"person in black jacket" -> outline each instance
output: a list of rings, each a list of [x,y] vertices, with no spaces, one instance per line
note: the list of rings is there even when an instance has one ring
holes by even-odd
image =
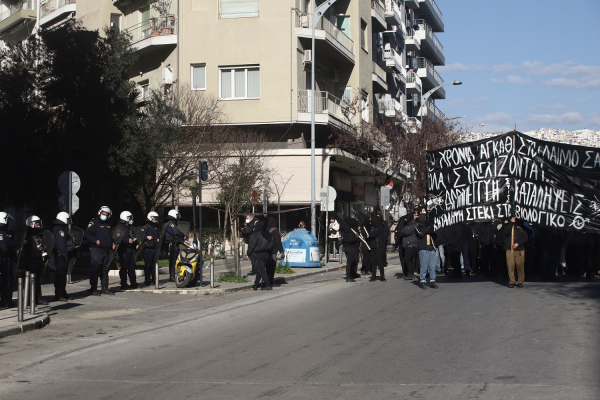
[[[246,226],[241,229],[241,234],[244,239],[248,244],[250,235],[254,232],[255,228],[255,223],[257,220],[255,219],[253,214],[247,214],[245,220]],[[251,270],[247,275],[256,275],[255,261],[255,257],[253,253],[250,256],[251,266]]]
[[[447,227],[441,228],[436,231],[437,239],[437,245],[446,244],[449,252],[450,265],[453,269],[453,273],[448,277],[453,278],[462,278],[462,273],[460,259],[462,248],[472,239],[472,230],[466,223],[459,223]]]
[[[156,253],[160,248],[160,231],[158,224],[159,215],[154,211],[152,211],[147,214],[146,224],[141,228],[140,228],[144,243],[144,252],[143,256],[145,268],[145,278],[144,285],[149,286],[155,279],[155,267],[154,263],[156,258]]]
[[[90,277],[90,289],[87,291],[92,295],[100,296],[101,294],[110,295],[114,295],[114,293],[108,289],[108,272],[111,264],[110,251],[115,249],[111,233],[111,227],[108,219],[112,216],[112,212],[109,207],[103,205],[98,212],[98,218],[95,218],[90,221],[86,230],[84,236],[90,243],[90,251],[91,255],[90,264],[92,271]],[[98,279],[100,275],[101,279],[101,292],[97,290]]]
[[[115,233],[117,237],[118,243],[117,253],[119,258],[119,263],[121,267],[119,273],[121,281],[121,290],[137,289],[138,287],[135,270],[136,256],[135,250],[139,249],[139,244],[133,230],[132,225],[134,221],[133,216],[129,211],[123,211],[120,215],[119,221],[115,228]],[[129,277],[131,286],[127,284],[127,277]]]
[[[528,236],[521,224],[516,222],[516,217],[512,216],[509,223],[503,227],[504,233],[506,237],[505,243],[506,255],[506,259],[509,277],[509,286],[510,288],[514,287],[516,281],[518,287],[522,289],[524,280],[525,244],[528,240]],[[515,268],[517,269],[518,277],[518,283],[515,279]]]
[[[372,266],[371,251],[371,247],[367,246],[369,234],[371,227],[371,221],[368,219],[361,225],[359,221],[359,233],[367,243],[361,241],[359,246],[362,256],[361,274],[366,275],[371,274]]]
[[[345,223],[341,224],[341,238],[347,261],[346,266],[346,282],[355,282],[355,279],[362,277],[357,274],[357,267],[359,260],[360,245],[361,241],[359,237],[358,228],[358,221],[349,217],[342,221]]]
[[[66,301],[73,299],[67,294],[66,290],[68,267],[70,255],[75,249],[70,236],[66,229],[69,222],[69,214],[65,212],[59,212],[53,222],[54,226],[52,232],[55,239],[55,243],[53,251],[55,270],[55,275],[54,282],[55,292],[54,301]]]
[[[0,307],[14,308],[16,306],[12,299],[13,271],[12,262],[17,256],[17,250],[11,234],[8,229],[8,225],[9,219],[13,219],[10,215],[4,212],[0,212]]]
[[[495,234],[497,230],[493,222],[485,222],[478,225],[477,238],[481,263],[480,266],[481,271],[486,278],[493,278],[495,274],[494,255]]]
[[[369,245],[371,249],[371,276],[370,281],[376,281],[377,268],[379,268],[380,274],[380,279],[383,283],[386,281],[384,272],[385,262],[385,253],[386,233],[382,218],[379,216],[372,217],[372,225],[369,234]]]
[[[272,237],[273,245],[270,256],[267,263],[266,268],[267,275],[269,279],[269,283],[272,287],[274,284],[274,277],[278,259],[280,259],[284,253],[283,247],[282,245],[280,232],[277,227],[277,222],[276,218],[271,214],[267,219],[265,230],[266,230],[265,237]]]
[[[414,273],[416,270],[418,255],[416,230],[416,220],[419,214],[415,212],[412,219],[404,224],[404,226],[401,231],[403,250],[404,248],[404,257],[405,265],[403,265],[403,274],[405,280],[414,280]]]
[[[266,264],[270,256],[273,245],[273,240],[268,241],[263,234],[264,223],[258,220],[255,224],[255,230],[250,236],[250,238],[247,253],[247,258],[249,259],[251,254],[255,253],[255,260],[257,272],[253,288],[256,291],[261,280],[265,283],[267,290],[273,290],[266,272]]]
[[[46,305],[49,303],[42,298],[41,281],[43,270],[44,261],[46,256],[45,250],[42,243],[43,231],[42,222],[40,218],[34,215],[28,217],[26,222],[27,228],[27,232],[23,246],[22,253],[22,258],[25,267],[24,269],[36,275],[35,284],[35,303]]]
[[[424,212],[419,215],[415,229],[415,231],[417,238],[417,245],[420,267],[420,285],[421,289],[426,289],[426,277],[429,273],[430,283],[430,287],[434,289],[439,287],[436,283],[436,264],[437,254],[432,236],[428,232],[426,215]]]

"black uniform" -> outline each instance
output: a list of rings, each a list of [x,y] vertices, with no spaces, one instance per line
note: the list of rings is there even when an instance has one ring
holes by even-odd
[[[137,246],[133,229],[126,221],[120,220],[115,228],[116,236],[122,235],[122,237],[117,237],[118,243],[118,247],[117,252],[121,268],[119,273],[121,281],[121,289],[128,289],[127,280],[128,275],[131,284],[131,288],[135,289],[138,288],[135,272],[135,264],[136,260],[135,253]]]
[[[176,261],[178,257],[180,251],[179,246],[184,240],[185,236],[177,227],[177,220],[172,219],[165,223],[167,223],[165,234],[165,239],[168,244],[169,248],[169,268],[170,280],[173,281],[175,280],[175,269]]]
[[[413,280],[415,271],[417,271],[418,261],[418,239],[416,233],[417,220],[416,222],[413,214],[413,219],[405,223],[401,231],[404,256],[405,265],[403,265],[403,274],[405,280]]]
[[[44,251],[42,243],[43,231],[41,228],[28,228],[24,243],[23,242],[22,257],[25,272],[29,271],[36,276],[35,283],[35,294],[36,304],[38,304],[42,298],[41,283],[41,279],[43,272],[44,259],[43,254]]]
[[[101,279],[102,290],[108,290],[108,274],[112,260],[110,258],[113,242],[111,234],[111,227],[108,221],[102,221],[98,218],[94,218],[89,224],[85,232],[84,236],[90,243],[90,249],[91,257],[90,264],[92,271],[90,278],[90,283],[91,287],[90,291],[93,295],[97,291],[98,277],[102,278]]]
[[[379,267],[381,281],[386,281],[384,272],[386,251],[386,238],[385,225],[379,215],[372,218],[372,225],[369,234],[369,245],[371,248],[371,279],[372,281],[376,279],[377,269]]]
[[[69,299],[66,289],[68,269],[70,254],[75,248],[67,231],[66,226],[61,220],[56,220],[53,222],[54,226],[52,232],[55,239],[55,244],[53,250],[55,269],[55,276],[54,280],[55,294],[54,300],[65,300]]]
[[[362,254],[362,260],[361,271],[364,275],[371,273],[371,250],[365,243],[361,241],[360,245],[360,249]],[[371,221],[366,221],[364,225],[359,227],[359,234],[361,234],[365,240],[368,240],[368,236],[371,226]]]
[[[284,250],[282,245],[280,232],[277,227],[277,222],[274,216],[269,216],[267,220],[266,227],[266,236],[271,235],[273,241],[273,245],[269,259],[266,266],[266,270],[270,285],[273,286],[274,282],[274,277],[277,264],[277,253],[280,252],[283,254]]]
[[[13,283],[12,268],[12,264],[13,260],[16,256],[16,249],[13,242],[12,236],[7,229],[6,226],[0,227],[0,306],[5,306],[11,308],[16,305],[12,302],[12,287]]]
[[[156,253],[159,249],[160,231],[157,224],[150,221],[148,221],[141,229],[141,233],[144,238],[144,255],[143,255],[145,267],[145,285],[150,285],[155,278],[155,267],[154,262]],[[146,239],[151,236],[150,240]]]
[[[269,241],[263,235],[263,229],[264,223],[258,220],[255,224],[255,230],[250,236],[249,244],[247,252],[248,257],[251,253],[255,253],[255,259],[257,272],[253,288],[256,290],[262,278],[268,290],[272,288],[266,272],[266,266],[273,247],[273,240]]]

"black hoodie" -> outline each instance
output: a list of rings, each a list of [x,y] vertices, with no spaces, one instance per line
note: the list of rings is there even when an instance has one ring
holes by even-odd
[[[348,229],[344,229],[342,233],[342,240],[343,248],[346,253],[355,253],[359,251],[359,245],[361,242],[357,234],[358,232],[358,223],[355,219],[348,217],[345,221],[344,227]]]
[[[269,216],[266,223],[265,232],[264,236],[268,241],[271,236],[274,245],[271,251],[272,254],[279,252],[283,253],[284,251],[282,245],[280,232],[277,227],[277,222],[274,216]]]

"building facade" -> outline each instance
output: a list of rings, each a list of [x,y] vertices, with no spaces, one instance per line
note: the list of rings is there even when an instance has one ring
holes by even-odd
[[[425,91],[444,83],[434,68],[445,63],[443,48],[436,34],[444,31],[443,16],[434,0],[337,0],[325,13],[315,27],[315,49],[311,48],[313,11],[323,0],[173,0],[166,11],[159,13],[149,0],[0,0],[0,38],[4,41],[21,40],[36,28],[57,25],[67,18],[76,18],[88,29],[102,29],[107,26],[115,26],[130,33],[139,60],[131,75],[145,96],[149,90],[159,90],[167,96],[177,85],[219,98],[229,124],[265,132],[269,138],[271,165],[284,180],[292,177],[281,200],[283,206],[296,207],[310,204],[310,163],[311,65],[316,65],[315,96],[317,164],[317,191],[324,185],[334,186],[338,192],[336,208],[346,214],[352,208],[370,212],[376,205],[375,190],[365,174],[363,163],[336,149],[326,148],[332,128],[345,124],[344,105],[357,100],[361,105],[361,112],[353,117],[370,122],[383,118],[390,118],[409,127],[420,125],[423,117],[443,117],[434,101],[446,98],[443,87],[433,94],[427,104],[421,105],[420,98]],[[203,203],[215,202],[215,193],[208,193]]]

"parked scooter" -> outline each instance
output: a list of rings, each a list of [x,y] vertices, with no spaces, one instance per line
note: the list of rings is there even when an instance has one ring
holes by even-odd
[[[201,255],[197,245],[193,241],[188,239],[181,244],[185,247],[180,252],[176,263],[175,270],[176,274],[175,279],[176,286],[179,288],[190,287],[196,287],[199,277],[202,272],[202,266],[204,262],[203,258],[200,260]]]

